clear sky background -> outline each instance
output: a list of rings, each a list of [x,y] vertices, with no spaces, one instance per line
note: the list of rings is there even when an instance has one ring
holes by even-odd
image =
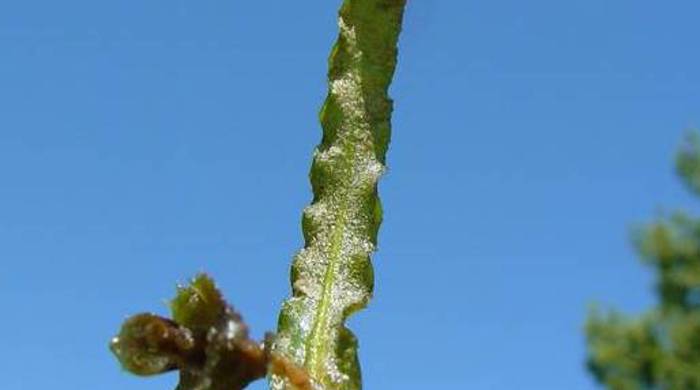
[[[495,1],[411,0],[406,16],[399,65],[392,94],[396,101],[389,171],[380,187],[386,213],[376,260],[376,295],[370,307],[349,321],[360,338],[366,389],[588,390],[596,388],[585,371],[582,327],[589,303],[596,300],[636,314],[654,303],[651,274],[638,265],[629,241],[629,227],[679,207],[696,207],[674,176],[672,158],[685,130],[700,127],[700,54],[697,43],[698,1],[604,0],[501,0]],[[203,269],[212,274],[258,335],[274,328],[279,304],[289,294],[288,269],[291,256],[301,246],[300,211],[311,200],[307,174],[313,148],[321,138],[316,116],[325,94],[326,58],[336,34],[336,11],[340,1],[184,1],[5,0],[0,2],[0,303],[0,370],[4,390],[149,390],[173,388],[175,375],[144,380],[121,372],[106,344],[126,315],[145,310],[164,314],[175,285]]]

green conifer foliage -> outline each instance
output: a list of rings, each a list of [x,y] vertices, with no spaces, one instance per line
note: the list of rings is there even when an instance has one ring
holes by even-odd
[[[657,307],[638,318],[628,318],[616,313],[604,315],[596,312],[589,317],[586,327],[588,346],[588,367],[597,380],[611,390],[700,390],[700,219],[679,212],[639,229],[635,235],[635,242],[644,263],[653,268],[657,276],[656,291],[659,301]],[[697,136],[690,136],[677,156],[677,172],[692,194],[700,196],[700,142]]]

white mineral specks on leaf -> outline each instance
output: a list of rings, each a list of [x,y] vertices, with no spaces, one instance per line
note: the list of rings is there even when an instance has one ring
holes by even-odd
[[[338,368],[338,363],[336,358],[332,357],[326,361],[326,371],[328,375],[334,383],[342,383],[347,381],[350,379],[348,375],[342,372]]]
[[[348,119],[355,121],[361,120],[365,120],[364,101],[361,91],[361,83],[358,75],[350,73],[342,78],[332,81],[330,85],[331,94],[335,96]]]
[[[360,60],[362,56],[361,51],[357,49],[357,41],[356,32],[354,27],[350,26],[346,23],[344,18],[341,16],[338,21],[339,30],[342,37],[346,39],[350,49],[349,51],[355,60]]]
[[[315,159],[319,162],[323,162],[332,161],[333,159],[341,156],[343,152],[341,148],[337,145],[333,145],[323,151],[316,149],[315,154]]]
[[[376,14],[357,17],[356,10],[370,9],[371,0],[345,0],[339,20],[340,37],[332,55],[328,98],[320,115],[324,130],[324,141],[315,151],[311,174],[315,202],[304,209],[305,247],[295,255],[292,273],[293,297],[285,302],[280,323],[280,332],[272,347],[306,368],[315,381],[314,390],[357,390],[359,381],[352,334],[343,325],[347,315],[365,306],[372,294],[373,280],[370,256],[375,249],[377,225],[380,221],[377,193],[377,182],[385,170],[379,154],[386,150],[386,119],[391,112],[376,112],[368,104],[379,104],[376,108],[389,110],[391,106],[386,97],[389,75],[393,73],[394,61],[377,60],[377,52],[366,57],[360,48],[394,50],[397,36],[379,28],[379,38],[388,45],[366,45],[357,38],[367,39],[368,18],[376,18],[373,23],[399,23],[403,5],[378,9]],[[277,390],[296,390],[283,378],[272,376],[271,387]],[[344,350],[339,352],[340,342]]]

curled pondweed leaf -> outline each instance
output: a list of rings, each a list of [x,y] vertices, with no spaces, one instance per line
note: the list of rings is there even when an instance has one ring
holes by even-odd
[[[118,336],[114,337],[110,344],[110,348],[125,369],[135,374],[144,376],[158,374],[175,369],[182,364],[182,358],[187,355],[188,351],[194,348],[194,340],[189,330],[180,326],[173,321],[151,314],[145,313],[133,316],[125,321]]]
[[[193,278],[189,286],[178,286],[176,295],[170,304],[173,320],[179,324],[188,328],[194,332],[200,333],[204,333],[208,332],[210,328],[215,327],[221,322],[226,313],[228,306],[222,295],[216,286],[213,280],[205,274],[200,274]],[[242,324],[242,319],[231,309],[233,316],[237,316],[237,321]]]
[[[387,93],[396,67],[397,46],[406,0],[343,0],[339,15],[339,35],[329,60],[329,92],[320,113],[323,135],[321,143],[315,151],[310,173],[313,201],[303,212],[302,223],[305,244],[295,257],[291,270],[292,296],[284,304],[278,320],[278,335],[272,348],[275,352],[304,367],[318,388],[337,390],[361,390],[360,366],[357,355],[357,340],[344,324],[351,314],[365,307],[372,295],[374,282],[370,256],[377,247],[377,233],[383,216],[377,188],[379,179],[385,170],[385,163],[391,128],[392,101]],[[288,379],[272,374],[271,387],[275,390],[295,390],[299,387]]]
[[[264,377],[269,370],[290,377],[292,382],[298,383],[301,390],[311,389],[304,370],[280,357],[270,353],[269,348],[249,338],[248,328],[241,317],[224,299],[211,278],[201,273],[187,286],[178,288],[177,296],[171,302],[173,320],[146,313],[133,316],[125,321],[119,334],[113,338],[110,346],[112,351],[126,370],[138,375],[152,375],[178,369],[181,373],[177,390],[241,390],[254,380]]]

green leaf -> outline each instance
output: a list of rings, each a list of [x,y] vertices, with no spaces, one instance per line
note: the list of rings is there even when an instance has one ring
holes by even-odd
[[[242,318],[224,299],[209,276],[202,274],[194,278],[188,287],[178,287],[178,292],[171,304],[173,320],[146,313],[138,314],[126,320],[118,336],[112,340],[110,347],[124,368],[132,373],[145,376],[158,374],[176,369],[180,371],[180,381],[176,390],[241,390],[254,380],[265,377],[270,356],[259,344],[249,338],[248,329]],[[295,367],[282,361],[277,365],[289,365],[288,371],[294,372]]]
[[[329,93],[320,114],[324,137],[315,152],[310,175],[314,196],[313,203],[304,210],[302,224],[306,245],[296,256],[291,270],[293,297],[285,302],[281,311],[274,351],[305,367],[317,388],[350,390],[361,388],[356,339],[343,324],[349,315],[367,305],[373,291],[373,271],[369,255],[376,249],[378,231],[381,220],[381,207],[377,192],[377,182],[385,169],[384,162],[390,136],[392,104],[387,92],[395,70],[398,39],[406,0],[345,0],[339,14],[340,33],[329,60]],[[274,389],[296,388],[288,379],[278,375],[272,375],[271,384]]]
[[[210,328],[215,327],[220,320],[224,315],[227,305],[224,299],[211,278],[204,274],[200,274],[195,277],[188,286],[178,286],[178,290],[175,297],[171,302],[171,309],[174,321],[198,333],[206,333]]]
[[[182,357],[190,350],[194,348],[194,340],[188,330],[181,327],[173,321],[148,313],[143,313],[131,317],[125,321],[118,336],[111,341],[110,348],[125,369],[137,375],[146,376],[158,374],[176,369],[182,362]]]

